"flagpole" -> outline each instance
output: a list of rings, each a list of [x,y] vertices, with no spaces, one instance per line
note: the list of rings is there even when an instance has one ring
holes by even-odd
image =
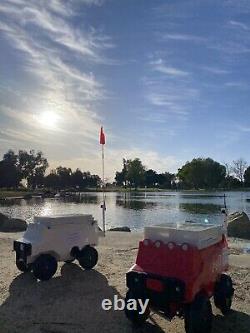
[[[103,232],[105,237],[105,209],[106,211],[105,196],[104,190],[105,182],[105,178],[104,176],[105,172],[104,165],[105,167],[104,162],[104,144],[102,144],[102,188],[103,198],[102,211],[103,227]]]
[[[101,127],[100,136],[100,143],[102,147],[102,186],[103,202],[101,206],[102,210],[103,228],[103,233],[105,237],[105,213],[106,209],[105,198],[105,192],[104,194],[105,188],[104,190],[105,184],[105,175],[104,154],[105,136],[104,132],[103,131],[103,127]]]

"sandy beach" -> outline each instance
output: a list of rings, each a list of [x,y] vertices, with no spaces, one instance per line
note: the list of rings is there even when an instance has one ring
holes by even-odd
[[[31,273],[21,274],[15,266],[15,254],[12,250],[12,240],[18,238],[20,234],[14,234],[0,233],[0,249],[1,253],[0,270],[0,333],[53,333],[108,332],[121,333],[140,332],[163,333],[163,332],[184,333],[184,320],[176,319],[170,322],[155,313],[151,313],[150,318],[144,327],[136,330],[131,325],[125,317],[123,311],[103,311],[100,304],[104,298],[114,299],[114,294],[124,298],[126,292],[125,279],[125,273],[134,262],[137,251],[138,241],[143,236],[139,233],[130,233],[108,232],[106,238],[101,238],[98,248],[99,256],[98,264],[93,271],[83,271],[78,264],[68,264],[60,263],[56,275],[49,282],[37,282]],[[230,273],[235,284],[235,295],[231,313],[227,317],[223,317],[219,311],[213,305],[214,318],[213,333],[227,333],[232,332],[249,333],[250,321],[250,255],[242,254],[239,248],[232,243],[232,248],[230,258]]]

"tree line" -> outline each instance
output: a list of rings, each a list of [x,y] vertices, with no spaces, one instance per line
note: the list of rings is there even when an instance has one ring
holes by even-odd
[[[233,161],[231,165],[227,164],[222,164],[210,158],[194,158],[191,162],[187,162],[180,168],[176,174],[170,173],[169,172],[159,173],[151,169],[147,170],[138,157],[135,160],[123,159],[123,167],[121,171],[116,173],[115,180],[117,185],[132,188],[145,187],[171,189],[235,189],[243,187],[250,187],[250,168],[245,160],[241,158],[237,160]]]
[[[3,158],[0,162],[0,188],[18,188],[24,185],[24,182],[27,187],[32,189],[45,187],[46,188],[58,190],[69,188],[76,188],[83,189],[89,187],[98,187],[101,181],[99,175],[93,175],[88,171],[84,172],[77,168],[74,172],[71,168],[60,166],[52,170],[46,175],[46,171],[49,166],[48,162],[41,151],[36,152],[33,150],[29,151],[21,150],[16,154],[13,150],[10,150],[3,155]]]
[[[195,158],[191,161],[186,162],[178,171],[176,174],[168,172],[159,173],[152,169],[148,169],[144,166],[139,158],[133,159],[123,159],[122,171],[116,171],[114,186],[127,188],[129,189],[141,187],[169,189],[235,189],[244,187],[250,187],[250,168],[245,160],[241,158],[232,162],[232,164],[222,164],[210,158]],[[3,155],[3,158],[0,162],[0,188],[19,188],[25,183],[30,189],[41,188],[45,188],[59,190],[72,188],[76,189],[95,188],[101,186],[102,182],[98,175],[92,174],[88,171],[82,171],[78,168],[74,171],[70,168],[60,166],[46,173],[49,164],[42,152],[19,150],[17,154],[11,149]]]

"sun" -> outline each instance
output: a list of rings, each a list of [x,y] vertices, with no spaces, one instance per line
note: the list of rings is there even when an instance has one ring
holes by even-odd
[[[45,111],[38,115],[37,119],[39,124],[40,125],[44,128],[49,129],[56,129],[58,125],[59,117],[55,112],[51,111]]]

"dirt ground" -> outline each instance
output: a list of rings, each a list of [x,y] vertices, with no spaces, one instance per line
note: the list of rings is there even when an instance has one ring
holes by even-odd
[[[145,326],[139,329],[134,329],[125,317],[123,311],[103,311],[100,304],[104,298],[113,299],[115,294],[122,297],[126,294],[125,273],[133,263],[137,252],[137,246],[140,234],[110,232],[105,239],[101,239],[98,249],[99,255],[99,263],[93,271],[83,271],[78,264],[66,264],[60,263],[56,275],[48,282],[37,282],[31,273],[22,274],[16,269],[14,255],[12,251],[12,241],[18,235],[10,234],[0,234],[0,250],[1,254],[0,269],[0,333],[79,333],[85,332],[90,333],[111,332],[128,333],[137,332],[164,333],[168,332],[179,333],[184,333],[184,325],[183,320],[175,319],[169,322],[155,313],[151,313],[150,317]],[[213,333],[228,333],[232,332],[250,333],[250,255],[243,255],[238,251],[232,251],[230,273],[235,284],[235,295],[231,313],[227,317],[223,317],[218,310],[213,307],[214,316]]]

